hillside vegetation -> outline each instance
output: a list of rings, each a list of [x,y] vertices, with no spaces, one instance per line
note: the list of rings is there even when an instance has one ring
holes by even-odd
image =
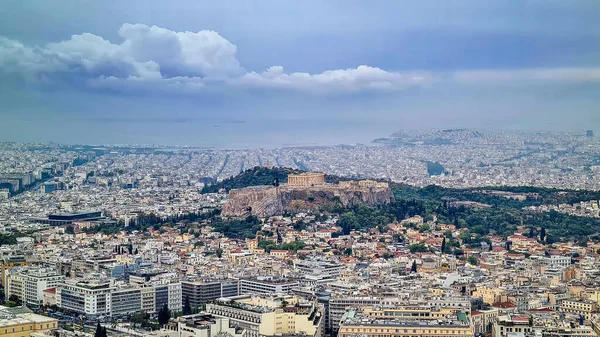
[[[298,173],[302,173],[303,171],[290,168],[280,168],[276,167],[272,168],[260,167],[258,166],[253,168],[246,170],[235,176],[223,180],[214,184],[208,185],[202,189],[202,193],[217,193],[220,189],[224,189],[228,192],[229,190],[243,188],[251,186],[268,185],[272,185],[276,178],[281,183],[286,183],[288,174]]]

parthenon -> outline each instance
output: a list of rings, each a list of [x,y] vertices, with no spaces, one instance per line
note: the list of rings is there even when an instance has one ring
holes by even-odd
[[[305,172],[307,173],[295,174],[288,174],[288,185],[297,186],[306,186],[321,185],[325,184],[325,174],[320,172]]]

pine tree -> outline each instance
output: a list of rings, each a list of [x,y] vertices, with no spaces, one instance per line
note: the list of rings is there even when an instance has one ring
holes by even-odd
[[[106,328],[102,327],[99,321],[97,323],[96,329],[94,335],[94,337],[107,337],[107,333]]]
[[[446,238],[444,237],[442,242],[441,249],[441,253],[444,254],[446,250]]]
[[[416,261],[413,260],[413,262],[411,268],[411,273],[416,273],[417,271],[417,266]]]
[[[164,325],[169,322],[170,316],[170,312],[168,307],[166,303],[165,303],[158,313],[158,321],[160,325]]]
[[[546,232],[545,228],[542,227],[540,233],[540,241],[543,242],[545,241],[546,236]]]
[[[184,315],[188,315],[192,313],[192,311],[190,303],[189,296],[186,296],[184,300],[183,313]]]

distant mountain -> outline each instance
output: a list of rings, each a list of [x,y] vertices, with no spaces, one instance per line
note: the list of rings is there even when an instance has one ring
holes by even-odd
[[[202,193],[215,193],[224,188],[227,192],[232,189],[237,189],[251,186],[272,185],[276,177],[279,181],[279,183],[287,183],[287,178],[288,174],[296,174],[304,172],[296,169],[275,167],[271,168],[256,166],[256,167],[246,170],[236,175],[214,184],[207,185],[202,189]]]

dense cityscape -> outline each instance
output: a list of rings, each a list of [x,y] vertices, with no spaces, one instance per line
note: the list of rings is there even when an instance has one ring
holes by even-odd
[[[600,144],[591,131],[566,133],[454,129],[398,132],[367,145],[343,145],[330,147],[230,150],[184,147],[2,143],[0,149],[0,246],[2,279],[0,332],[44,336],[48,333],[63,336],[308,336],[316,337],[333,336],[486,336],[497,337],[540,336],[594,337],[600,335],[600,205]]]
[[[164,0],[38,1],[0,0],[0,337],[600,337],[600,1],[528,0],[422,0],[364,1],[351,0],[253,1]]]

